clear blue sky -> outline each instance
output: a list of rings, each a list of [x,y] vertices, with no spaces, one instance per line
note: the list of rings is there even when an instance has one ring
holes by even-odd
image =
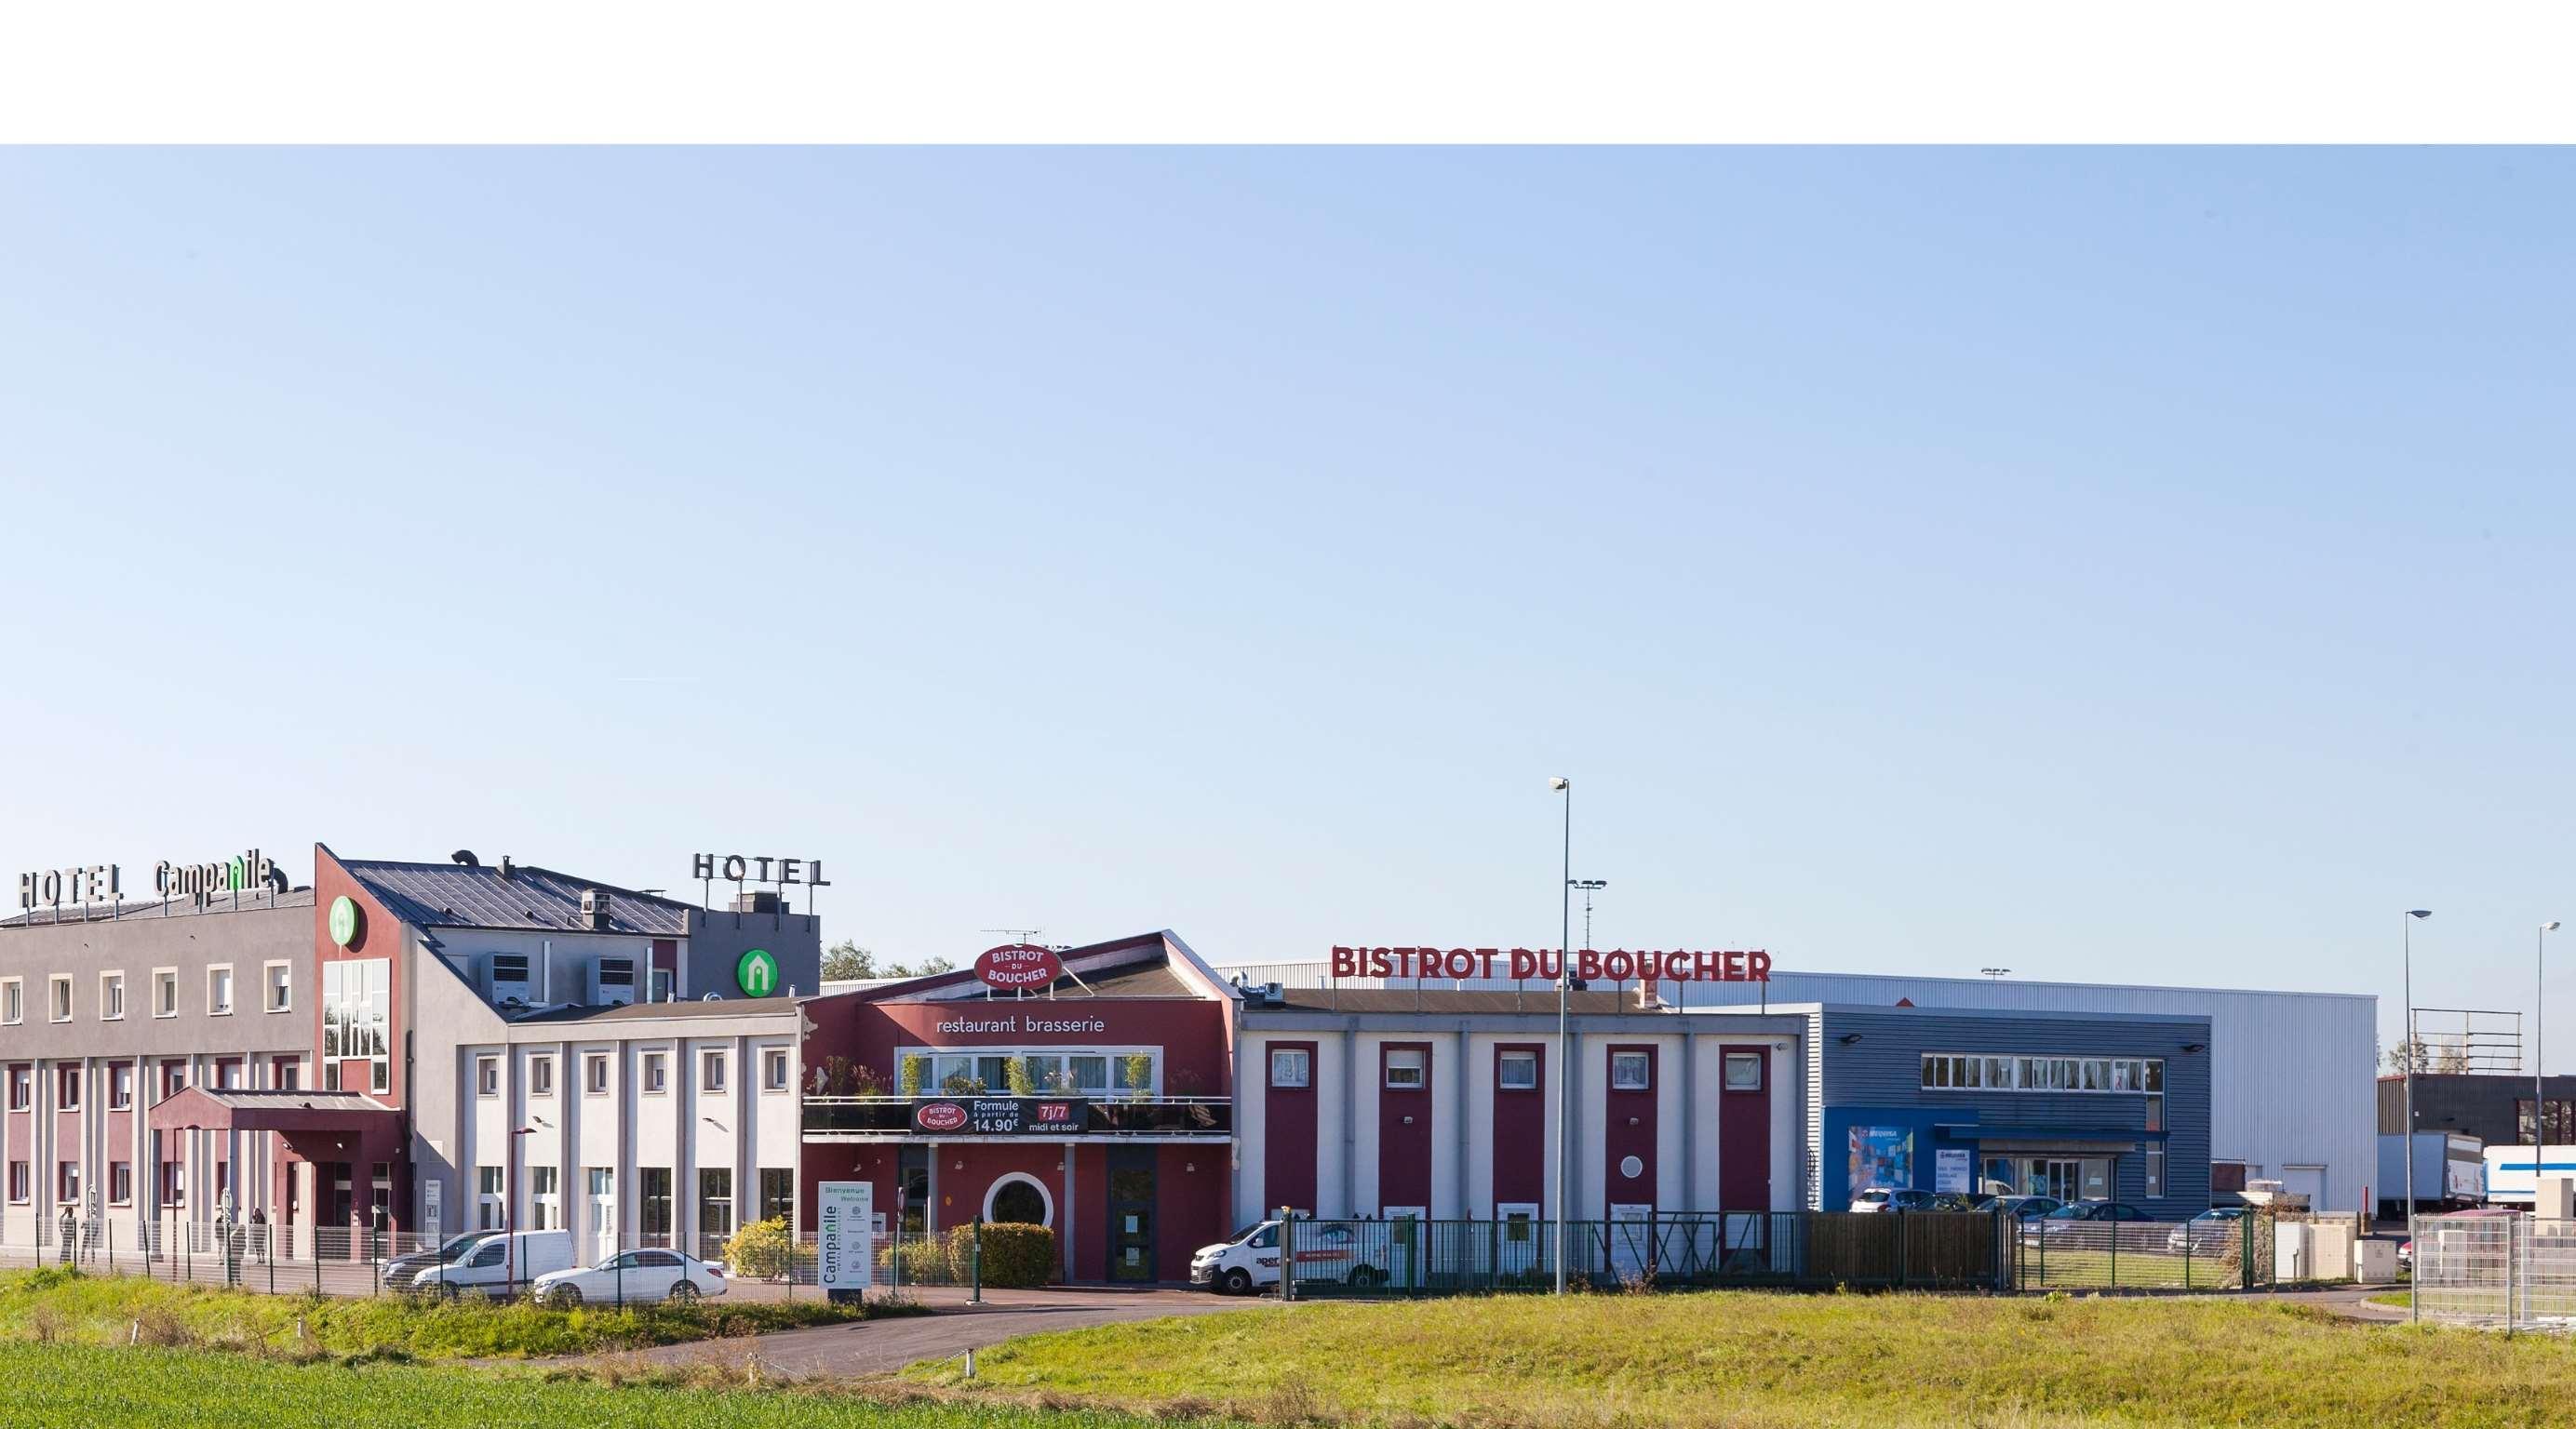
[[[0,867],[204,857],[256,841],[307,879],[313,838],[358,856],[438,858],[460,845],[634,884],[682,886],[695,849],[823,857],[827,930],[899,956],[970,954],[1012,924],[1074,942],[1169,924],[1217,959],[1320,957],[1333,941],[1541,946],[1557,926],[1557,772],[1575,779],[1576,874],[1608,879],[1598,946],[1767,946],[1784,966],[2379,991],[2394,1029],[2399,909],[2422,904],[2421,1000],[2528,1008],[2534,924],[2576,912],[2570,748],[2575,157],[2549,152],[15,152],[0,162],[0,598],[13,657],[0,684]],[[2576,1067],[2576,929],[2550,1004]]]

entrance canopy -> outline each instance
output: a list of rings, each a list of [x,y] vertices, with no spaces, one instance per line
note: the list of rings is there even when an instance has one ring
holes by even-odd
[[[358,1093],[276,1089],[212,1089],[190,1086],[156,1104],[148,1113],[148,1126],[155,1131],[276,1132],[296,1158],[319,1162],[366,1162],[395,1160],[400,1142],[401,1113]]]

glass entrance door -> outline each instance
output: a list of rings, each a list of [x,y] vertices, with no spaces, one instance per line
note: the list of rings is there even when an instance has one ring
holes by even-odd
[[[1150,1282],[1158,1278],[1154,1246],[1155,1148],[1112,1147],[1108,1157],[1108,1278],[1114,1281]]]

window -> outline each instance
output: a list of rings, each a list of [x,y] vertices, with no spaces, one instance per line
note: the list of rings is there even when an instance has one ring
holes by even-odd
[[[1651,1056],[1647,1051],[1614,1051],[1611,1055],[1611,1089],[1617,1091],[1645,1091],[1651,1088]]]
[[[264,1009],[271,1014],[292,1011],[291,962],[271,961],[263,964]]]
[[[20,1204],[26,1204],[31,1199],[31,1185],[30,1162],[23,1160],[14,1160],[8,1163],[7,1192],[9,1201]]]
[[[66,1205],[77,1205],[81,1198],[81,1166],[79,1162],[66,1160],[58,1163],[57,1192],[58,1203]]]
[[[162,1098],[166,1099],[185,1089],[187,1085],[187,1067],[184,1061],[173,1060],[164,1063],[162,1069]]]
[[[72,978],[68,975],[53,975],[48,979],[49,997],[49,1019],[54,1022],[68,1022],[72,1016]]]
[[[500,1091],[499,1078],[499,1057],[486,1055],[476,1058],[476,1083],[478,1097],[497,1097]]]
[[[734,1229],[733,1218],[733,1185],[731,1168],[701,1168],[699,1193],[700,1201],[698,1227],[700,1235],[730,1235]]]
[[[216,1067],[215,1084],[219,1089],[241,1089],[244,1084],[244,1065],[237,1059],[226,1059],[218,1062]]]
[[[293,1057],[277,1057],[272,1060],[271,1087],[284,1090],[296,1090],[300,1088],[301,1078],[301,1063]]]
[[[2166,1148],[2162,1142],[2147,1144],[2145,1155],[2145,1181],[2144,1194],[2149,1197],[2161,1197],[2164,1193],[2164,1184],[2166,1160]]]
[[[17,1025],[23,1022],[24,1010],[24,997],[23,978],[0,979],[0,1025]]]
[[[1390,1089],[1419,1090],[1425,1088],[1427,1053],[1421,1048],[1388,1048],[1384,1054],[1384,1085]]]
[[[795,1192],[794,1185],[794,1172],[792,1168],[761,1168],[759,1172],[759,1219],[792,1219]]]
[[[1533,1050],[1505,1050],[1498,1054],[1498,1087],[1503,1090],[1536,1090],[1539,1084],[1539,1054]]]
[[[2565,1145],[2576,1140],[2576,1101],[2549,1099],[2544,1104],[2545,1130],[2538,1133],[2549,1145]],[[2536,1134],[2533,1122],[2533,1101],[2529,1098],[2518,1098],[2515,1103],[2518,1132],[2517,1139],[2523,1146],[2531,1144]]]
[[[615,1172],[613,1167],[588,1167],[586,1171],[588,1193],[595,1202],[605,1202],[614,1197]]]
[[[109,1109],[120,1111],[131,1110],[134,1100],[134,1069],[131,1063],[117,1063],[109,1066],[110,1090]]]
[[[26,1065],[15,1065],[8,1070],[8,1110],[21,1112],[30,1110],[32,1105],[32,1068]]]
[[[497,1166],[478,1166],[477,1229],[492,1230],[501,1228],[503,1221],[504,1170]]]
[[[230,1015],[234,1009],[232,968],[228,965],[213,965],[207,969],[208,1003],[208,1015]]]
[[[122,1020],[125,1014],[125,980],[122,971],[100,973],[100,1010],[99,1015],[101,1020]]]
[[[533,1096],[552,1096],[554,1088],[554,1058],[550,1055],[531,1056],[528,1064],[529,1094]]]
[[[57,1066],[57,1109],[64,1111],[78,1110],[81,1106],[83,1086],[82,1068],[75,1065]]]
[[[364,1058],[371,1062],[367,1078],[370,1090],[387,1091],[390,1080],[390,959],[342,959],[321,965],[323,1054],[326,1065],[336,1066],[341,1060]]]
[[[762,1051],[762,1083],[764,1091],[781,1092],[788,1090],[790,1059],[787,1050],[783,1048],[773,1048]],[[1044,1080],[1033,1078],[1037,1085],[1045,1085]]]
[[[1309,1089],[1311,1085],[1311,1051],[1307,1047],[1292,1048],[1273,1048],[1270,1053],[1270,1086],[1274,1088],[1295,1089]]]
[[[109,1165],[108,1198],[113,1205],[131,1205],[133,1196],[132,1165],[128,1162],[116,1161]]]
[[[528,1170],[532,1208],[532,1228],[540,1230],[559,1229],[564,1225],[559,1186],[559,1168],[552,1166],[530,1166]]]
[[[726,1090],[726,1055],[722,1050],[708,1049],[702,1052],[699,1088],[702,1093],[719,1094]]]
[[[584,1059],[585,1091],[593,1095],[605,1095],[609,1089],[609,1059],[607,1054],[587,1054]]]
[[[1723,1088],[1733,1091],[1759,1091],[1763,1084],[1763,1055],[1759,1053],[1740,1052],[1724,1054],[1723,1062]]]
[[[1920,1086],[1928,1090],[2042,1091],[2127,1094],[2156,1093],[2162,1090],[2162,1062],[2154,1058],[2111,1058],[2006,1057],[1964,1054],[1929,1053],[1922,1055]]]
[[[178,1016],[178,974],[176,969],[164,968],[155,970],[153,974],[153,1016],[163,1018]]]
[[[649,1094],[667,1092],[667,1053],[654,1051],[643,1054],[643,1091]]]
[[[638,1171],[640,1194],[640,1230],[643,1234],[668,1236],[673,1233],[673,1171],[666,1167],[639,1167]]]

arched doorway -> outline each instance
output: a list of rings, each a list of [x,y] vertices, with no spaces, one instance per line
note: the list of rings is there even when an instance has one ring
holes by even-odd
[[[1011,1173],[993,1182],[986,1199],[983,1217],[989,1222],[1013,1222],[1051,1226],[1053,1209],[1051,1196],[1041,1182],[1023,1173]]]

